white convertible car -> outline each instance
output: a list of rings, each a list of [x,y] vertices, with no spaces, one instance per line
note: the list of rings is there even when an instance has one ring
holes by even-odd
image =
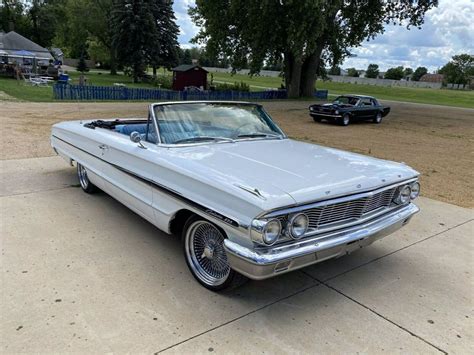
[[[289,139],[259,104],[238,102],[169,102],[150,105],[148,119],[118,119],[63,122],[52,126],[51,147],[71,164],[77,162],[77,173],[82,189],[86,192],[104,191],[165,232],[182,236],[184,256],[191,272],[202,285],[212,290],[219,290],[240,284],[247,278],[259,280],[278,275],[345,254],[370,244],[404,226],[419,209],[412,202],[419,194],[418,172],[403,164],[373,158]]]

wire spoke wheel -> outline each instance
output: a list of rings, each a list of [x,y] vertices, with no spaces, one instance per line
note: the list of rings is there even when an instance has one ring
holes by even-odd
[[[223,284],[228,278],[231,271],[224,248],[224,236],[221,231],[212,224],[203,220],[199,220],[192,223],[186,231],[185,240],[185,250],[189,265],[196,277],[205,284],[211,286],[218,286]]]
[[[89,185],[89,181],[87,176],[87,172],[85,168],[85,167],[80,164],[78,164],[77,167],[78,176],[81,187],[86,191]]]
[[[81,187],[84,192],[89,193],[94,193],[98,191],[98,189],[89,179],[86,168],[82,165],[78,163],[77,164],[77,173],[80,184]]]

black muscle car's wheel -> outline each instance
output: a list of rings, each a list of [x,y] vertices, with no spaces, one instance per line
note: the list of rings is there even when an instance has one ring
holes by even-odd
[[[322,120],[320,117],[317,117],[313,116],[313,120],[316,122],[320,123]]]
[[[87,175],[87,172],[85,167],[78,163],[77,164],[77,172],[80,184],[82,189],[87,193],[94,193],[98,191],[98,189],[95,185],[91,183]]]
[[[338,120],[339,124],[343,126],[348,126],[350,123],[350,115],[346,113],[346,114],[342,115],[344,116]]]
[[[382,113],[378,112],[376,116],[373,120],[374,123],[379,124],[382,122]]]
[[[232,288],[242,284],[247,280],[244,276],[239,274],[230,268],[224,247],[225,234],[222,230],[212,223],[197,216],[191,216],[184,226],[182,238],[186,262],[195,279],[205,287],[213,291],[217,291],[228,288]]]

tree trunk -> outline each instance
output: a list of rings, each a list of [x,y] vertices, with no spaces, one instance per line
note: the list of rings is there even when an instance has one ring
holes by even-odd
[[[133,68],[133,81],[134,83],[138,83],[139,82],[140,68],[140,64],[138,63],[134,63]]]
[[[116,51],[114,46],[111,46],[110,49],[110,74],[113,75],[117,75],[117,60]]]
[[[298,98],[300,95],[300,87],[302,64],[300,57],[296,57],[291,53],[285,53],[284,62],[285,60],[285,82],[287,93],[289,98]]]
[[[301,97],[313,97],[314,94],[316,77],[321,63],[320,56],[324,46],[318,46],[315,52],[308,56],[305,60],[302,67],[299,93]]]
[[[156,79],[157,75],[157,66],[155,65],[152,66],[153,70],[153,78]]]

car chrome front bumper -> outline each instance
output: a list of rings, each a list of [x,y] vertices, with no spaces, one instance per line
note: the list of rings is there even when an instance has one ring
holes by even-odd
[[[318,117],[327,118],[327,117],[332,118],[340,118],[343,116],[339,114],[338,115],[334,114],[327,114],[314,111],[312,111],[311,113],[310,111],[310,116],[314,117]]]
[[[365,223],[344,229],[314,236],[314,237],[288,244],[265,249],[252,249],[244,247],[226,238],[225,243],[225,248],[228,260],[232,268],[238,272],[252,279],[259,280],[269,278],[332,258],[338,257],[371,244],[375,241],[389,235],[408,223],[412,216],[418,212],[419,208],[411,202],[409,205]]]

